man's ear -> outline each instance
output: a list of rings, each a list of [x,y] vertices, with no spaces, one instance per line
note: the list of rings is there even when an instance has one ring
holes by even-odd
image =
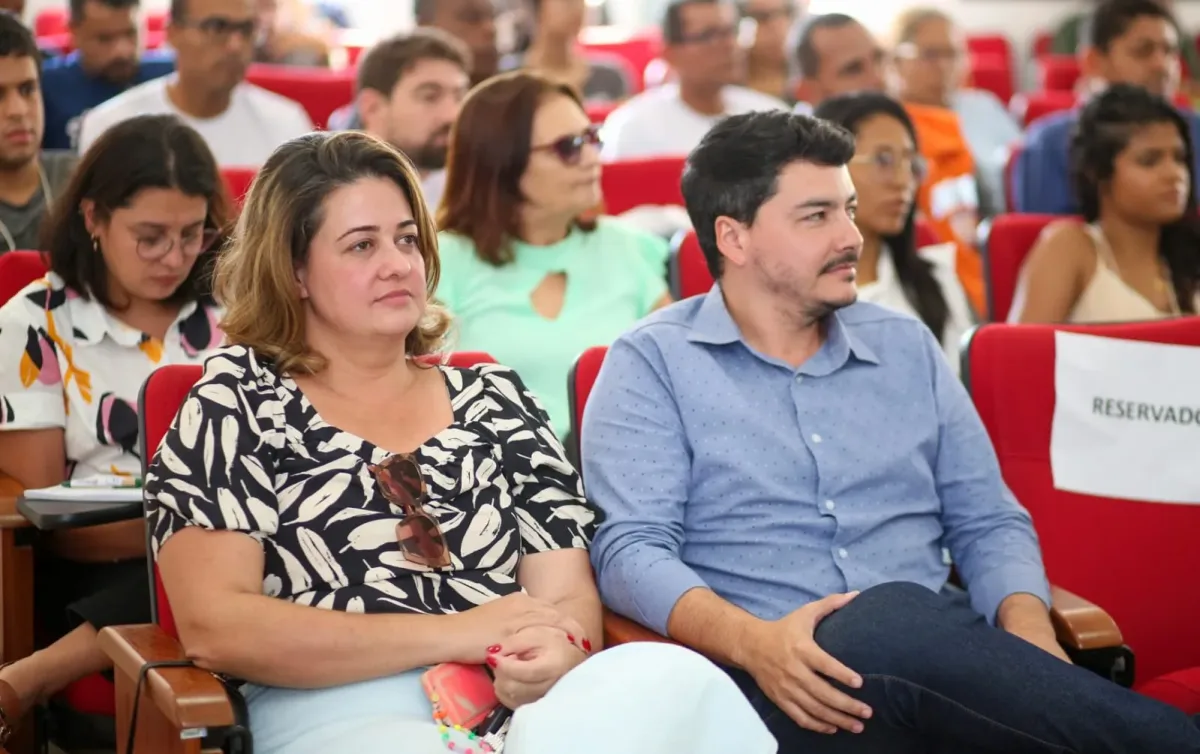
[[[373,89],[365,88],[359,92],[357,99],[356,106],[364,130],[375,135],[380,135],[382,122],[389,100],[381,93]]]
[[[738,267],[744,266],[748,258],[748,238],[747,229],[742,223],[727,216],[719,216],[714,223],[714,233],[718,249],[726,261],[726,264]]]

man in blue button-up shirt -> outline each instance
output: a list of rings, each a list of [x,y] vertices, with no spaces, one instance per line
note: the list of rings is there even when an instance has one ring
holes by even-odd
[[[855,265],[863,242],[854,225],[856,198],[845,164],[855,158],[852,137],[834,126],[799,115],[757,113],[723,120],[690,156],[682,190],[710,270],[720,283],[708,295],[680,302],[646,319],[614,344],[588,402],[582,434],[584,479],[590,495],[607,513],[591,552],[606,605],[727,665],[786,752],[865,751],[1079,752],[1200,751],[1200,731],[1180,713],[1068,664],[1049,621],[1049,592],[1031,519],[1006,488],[985,430],[932,335],[920,321],[856,300]],[[950,594],[944,548],[950,552],[970,596]]]

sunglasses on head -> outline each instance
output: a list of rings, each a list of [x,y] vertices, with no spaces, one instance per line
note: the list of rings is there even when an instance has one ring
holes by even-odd
[[[580,134],[564,136],[548,144],[533,146],[533,151],[548,151],[554,154],[564,163],[570,165],[578,163],[581,158],[584,148],[589,145],[600,148],[601,142],[598,126],[591,125]]]
[[[426,487],[417,461],[412,454],[395,454],[374,465],[368,467],[373,474],[385,499],[402,511],[403,518],[396,528],[397,541],[403,556],[411,562],[433,568],[441,568],[451,565],[451,559],[444,535],[437,521],[421,507],[426,495]]]

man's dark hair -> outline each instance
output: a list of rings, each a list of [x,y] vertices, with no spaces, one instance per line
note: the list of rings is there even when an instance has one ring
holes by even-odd
[[[727,0],[672,0],[667,6],[664,13],[661,32],[664,42],[668,44],[676,44],[681,42],[684,36],[683,21],[683,8],[694,5],[704,5],[723,4]]]
[[[841,13],[814,14],[805,19],[800,26],[796,39],[794,56],[797,67],[796,73],[802,78],[810,78],[817,75],[820,65],[820,57],[815,47],[814,40],[817,31],[824,29],[839,29],[860,22],[854,17]]]
[[[430,59],[447,61],[467,71],[471,69],[470,52],[460,40],[436,28],[420,28],[408,33],[398,34],[378,42],[364,55],[358,66],[356,85],[359,92],[370,89],[389,97],[399,80],[420,61]]]
[[[29,57],[40,63],[42,57],[41,52],[31,31],[25,26],[17,15],[7,11],[0,11],[0,57]]]
[[[83,20],[87,3],[93,1],[114,9],[120,10],[140,6],[139,0],[70,0],[69,7],[70,17],[71,23],[78,23]]]
[[[1163,19],[1179,30],[1178,25],[1172,13],[1160,3],[1153,0],[1103,0],[1084,21],[1080,29],[1080,45],[1093,47],[1102,53],[1107,53],[1114,41],[1124,35],[1137,19],[1147,17]]]
[[[808,116],[772,111],[729,116],[713,127],[688,157],[681,181],[681,188],[687,210],[711,274],[719,280],[723,270],[723,257],[717,246],[714,224],[718,217],[726,216],[747,225],[753,224],[760,208],[777,193],[779,175],[786,166],[801,161],[824,167],[847,165],[855,151],[854,136],[840,126]]]

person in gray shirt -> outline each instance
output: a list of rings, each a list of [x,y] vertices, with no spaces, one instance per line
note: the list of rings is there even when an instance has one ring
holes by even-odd
[[[40,84],[41,53],[31,32],[12,13],[0,12],[0,253],[18,249],[36,249],[42,219],[57,189],[64,185],[74,166],[76,157],[68,153],[40,152],[44,129],[44,112]]]

